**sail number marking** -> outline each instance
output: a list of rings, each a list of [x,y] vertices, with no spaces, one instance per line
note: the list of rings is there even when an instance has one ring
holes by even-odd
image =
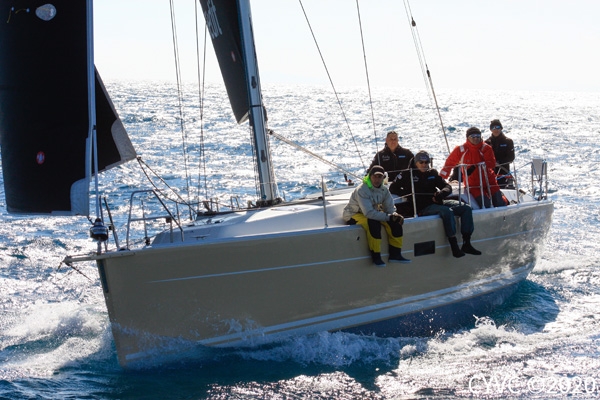
[[[218,21],[217,15],[216,8],[212,0],[207,0],[207,10],[205,13],[205,17],[208,29],[213,40],[222,34],[222,30]]]

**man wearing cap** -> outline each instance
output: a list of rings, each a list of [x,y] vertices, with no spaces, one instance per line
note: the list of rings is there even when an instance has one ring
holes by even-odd
[[[394,202],[388,188],[383,184],[385,172],[383,167],[376,165],[371,168],[368,175],[364,178],[362,183],[354,190],[343,212],[343,218],[347,225],[359,224],[366,230],[367,240],[373,263],[379,267],[385,267],[386,265],[381,258],[381,226],[383,225],[388,235],[389,249],[389,262],[409,263],[410,261],[402,256],[401,251],[403,240],[403,217],[395,212]]]
[[[369,170],[376,165],[381,165],[388,174],[388,179],[391,183],[401,171],[408,169],[409,162],[413,157],[413,153],[409,150],[400,146],[397,133],[394,131],[389,131],[387,134],[384,148],[381,151],[377,152],[369,168]]]
[[[499,119],[493,119],[490,123],[491,136],[484,142],[492,147],[497,163],[494,171],[498,177],[498,183],[500,188],[506,187],[508,179],[506,175],[510,175],[510,165],[514,160],[515,157],[513,140],[507,137],[503,132],[503,127]]]
[[[410,173],[405,173],[392,184],[391,191],[402,196],[407,196],[408,202],[402,204],[405,215],[414,215],[415,210],[418,216],[439,215],[442,219],[446,235],[448,238],[453,256],[457,258],[462,257],[466,254],[481,255],[480,251],[475,249],[470,242],[474,227],[471,207],[456,200],[445,200],[452,192],[452,187],[438,173],[436,169],[430,169],[431,158],[426,151],[421,150],[415,155],[414,160],[410,165],[411,169]],[[456,236],[456,225],[455,216],[459,217],[461,221],[460,227],[463,240],[462,248],[459,248]]]
[[[467,141],[462,145],[455,147],[447,159],[444,166],[440,172],[440,176],[445,179],[449,177],[454,167],[461,166],[461,173],[463,182],[468,188],[470,193],[476,200],[479,206],[488,208],[493,204],[494,208],[507,205],[497,183],[496,175],[493,170],[496,165],[496,160],[491,146],[483,142],[481,136],[481,131],[475,127],[471,127],[466,131]]]

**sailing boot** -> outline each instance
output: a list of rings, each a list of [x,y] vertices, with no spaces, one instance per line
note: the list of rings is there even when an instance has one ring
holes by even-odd
[[[470,234],[466,234],[464,235],[463,236],[463,244],[461,250],[465,253],[471,254],[474,255],[480,255],[483,253],[482,252],[476,249],[471,245],[470,240],[471,236]]]
[[[398,248],[391,245],[389,245],[389,258],[388,260],[391,264],[392,262],[399,263],[409,263],[412,261],[411,260],[404,258],[401,253],[401,248]]]
[[[465,256],[465,253],[459,248],[457,240],[455,236],[451,237],[449,237],[448,240],[449,241],[453,256],[457,258],[459,258]]]
[[[382,260],[381,256],[382,255],[378,252],[371,251],[371,253],[373,264],[374,264],[378,267],[385,267],[386,265],[384,261]]]

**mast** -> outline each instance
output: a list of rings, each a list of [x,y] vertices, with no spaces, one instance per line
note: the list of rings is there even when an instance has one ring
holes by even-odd
[[[266,113],[263,105],[253,31],[250,5],[249,0],[200,0],[207,25],[207,29],[210,34],[221,72],[236,121],[239,125],[248,119],[252,130],[256,169],[258,176],[260,197],[257,202],[257,206],[261,207],[276,204],[282,201],[278,195],[269,148],[268,135],[266,124]]]
[[[256,163],[259,178],[260,194],[259,206],[273,205],[282,201],[278,195],[268,141],[266,122],[266,112],[263,104],[257,60],[253,34],[251,13],[249,0],[238,0],[240,31],[242,46],[242,55],[244,60],[249,109],[249,119],[254,139]]]
[[[97,218],[100,216],[100,198],[98,184],[98,159],[97,142],[96,119],[95,69],[94,64],[93,15],[93,7],[92,0],[87,0],[87,16],[86,20],[87,32],[87,58],[88,110],[89,115],[88,122],[88,138],[86,152],[86,179],[89,183],[92,173],[94,176],[95,202],[95,214]]]

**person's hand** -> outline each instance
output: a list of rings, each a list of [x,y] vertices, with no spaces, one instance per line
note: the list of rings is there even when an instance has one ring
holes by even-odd
[[[443,195],[441,191],[439,191],[435,193],[433,197],[434,203],[439,204],[443,204]]]
[[[395,212],[391,214],[390,215],[389,221],[392,222],[396,222],[402,225],[404,221],[404,217],[396,212]]]
[[[469,176],[475,171],[476,167],[477,166],[473,165],[469,167],[466,172],[467,174],[467,176]]]

